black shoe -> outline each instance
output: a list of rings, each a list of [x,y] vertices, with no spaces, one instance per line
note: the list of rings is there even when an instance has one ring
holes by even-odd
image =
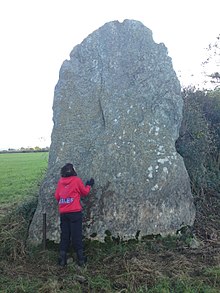
[[[85,266],[85,265],[87,261],[87,257],[85,255],[84,257],[83,250],[79,250],[78,252],[77,250],[77,264],[82,267]]]
[[[67,256],[65,251],[60,251],[60,255],[58,260],[58,264],[63,267],[67,265]]]
[[[87,261],[87,257],[85,256],[84,255],[83,259],[79,259],[78,258],[77,263],[80,267],[84,267],[85,266]]]

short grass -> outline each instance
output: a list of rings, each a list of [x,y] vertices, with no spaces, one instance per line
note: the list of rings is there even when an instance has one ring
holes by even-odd
[[[6,204],[10,204],[12,205],[20,201],[25,197],[36,192],[39,183],[45,173],[46,167],[47,169],[48,153],[46,152],[41,152],[37,153],[12,153],[0,154],[0,203],[2,207]]]

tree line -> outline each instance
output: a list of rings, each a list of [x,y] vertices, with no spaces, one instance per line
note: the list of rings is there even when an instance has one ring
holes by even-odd
[[[38,146],[34,147],[22,147],[17,149],[13,148],[8,148],[10,149],[0,151],[0,153],[22,153],[39,152],[47,152],[49,151],[49,147],[41,147]]]
[[[190,177],[192,186],[195,191],[203,189],[214,190],[220,197],[220,77],[220,73],[219,69],[220,63],[220,34],[214,43],[209,45],[207,49],[208,55],[207,59],[203,63],[204,68],[215,68],[215,72],[210,72],[210,69],[204,71],[206,78],[206,85],[212,85],[212,89],[199,89],[192,86],[182,89],[182,95],[184,103],[183,114],[183,118],[178,139],[176,142],[176,148],[178,152],[183,158]]]

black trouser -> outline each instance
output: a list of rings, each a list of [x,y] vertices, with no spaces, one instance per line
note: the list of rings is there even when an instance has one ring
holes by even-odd
[[[61,238],[60,245],[60,251],[64,251],[67,252],[69,248],[70,240],[71,239],[74,250],[77,252],[83,249],[82,236],[82,212],[73,212],[69,213],[65,213],[60,215]]]

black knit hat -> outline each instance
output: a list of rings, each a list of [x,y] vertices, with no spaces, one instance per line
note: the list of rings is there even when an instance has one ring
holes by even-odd
[[[61,170],[61,177],[64,177],[77,176],[77,174],[73,166],[73,164],[69,163],[68,163],[62,167]]]

